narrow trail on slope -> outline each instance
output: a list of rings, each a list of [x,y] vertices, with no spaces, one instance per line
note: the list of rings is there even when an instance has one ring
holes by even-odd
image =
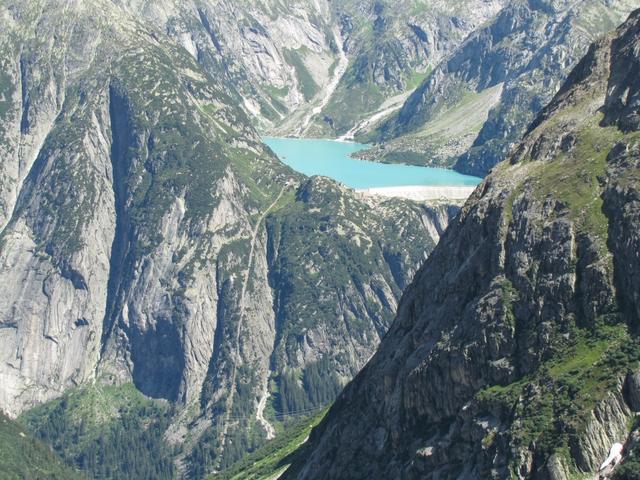
[[[336,27],[333,31],[334,38],[338,46],[339,56],[339,62],[334,72],[334,75],[324,91],[324,95],[317,106],[310,111],[303,119],[300,127],[297,132],[297,136],[304,136],[310,125],[312,119],[321,112],[326,107],[338,86],[339,83],[346,71],[349,62],[344,50],[344,44],[340,33]]]
[[[243,278],[243,284],[239,300],[239,316],[238,325],[235,337],[235,349],[230,386],[230,391],[225,404],[225,419],[223,423],[221,437],[222,449],[220,454],[220,458],[225,449],[229,423],[231,419],[231,409],[233,405],[237,375],[237,367],[240,354],[240,337],[243,324],[245,309],[245,296],[250,276],[253,266],[253,260],[256,241],[262,225],[266,217],[279,201],[289,185],[287,182],[282,188],[278,195],[271,205],[263,212],[253,229],[250,246],[250,251],[247,264],[247,269]],[[275,435],[275,429],[263,418],[264,424],[261,420],[262,425],[267,425]],[[266,406],[266,397],[263,398]],[[270,431],[266,428],[268,436]]]

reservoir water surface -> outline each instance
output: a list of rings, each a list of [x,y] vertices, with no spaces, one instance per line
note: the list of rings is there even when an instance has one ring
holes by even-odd
[[[482,180],[477,177],[464,175],[449,169],[392,164],[384,164],[351,158],[350,154],[365,149],[368,145],[330,140],[263,137],[263,141],[274,151],[281,161],[295,170],[308,176],[318,175],[330,177],[352,188],[361,189],[402,186],[475,186]]]

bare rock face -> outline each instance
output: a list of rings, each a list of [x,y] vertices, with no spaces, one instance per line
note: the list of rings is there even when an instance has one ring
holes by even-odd
[[[112,239],[115,228],[113,198],[108,177],[95,178],[95,184],[67,183],[60,176],[60,168],[75,170],[81,175],[110,171],[109,144],[105,139],[107,132],[102,118],[79,132],[79,150],[54,148],[40,154],[23,187],[11,220],[2,233],[2,248],[0,254],[0,277],[4,286],[4,294],[0,303],[3,348],[2,377],[3,381],[2,398],[3,409],[14,415],[26,405],[32,405],[59,395],[64,389],[92,378],[100,351]],[[67,215],[78,215],[71,218],[56,217],[54,212],[43,213],[41,207],[57,196],[66,197]],[[90,216],[80,208],[94,210]]]
[[[21,48],[17,35],[33,36],[33,31],[24,32],[18,13],[4,8],[3,14],[8,26],[7,35],[2,37],[5,71],[6,106],[3,110],[4,153],[2,167],[6,175],[0,194],[3,203],[2,236],[0,254],[0,275],[4,292],[0,305],[2,347],[2,408],[14,415],[24,407],[59,395],[66,388],[91,378],[99,355],[112,239],[115,226],[111,174],[108,110],[98,98],[90,115],[86,115],[73,131],[64,128],[59,120],[73,115],[75,109],[66,103],[67,76],[79,75],[83,68],[72,62],[65,73],[57,65],[65,55],[95,55],[96,41],[81,42],[92,25],[73,33],[35,10],[32,28],[51,29],[52,39],[49,44],[29,51]],[[60,213],[50,209],[56,203],[60,205]],[[60,142],[60,136],[64,133],[68,141]]]
[[[593,45],[552,101],[543,111],[508,161],[499,165],[475,192],[402,297],[397,317],[376,354],[342,394],[310,439],[305,459],[290,468],[284,478],[322,479],[395,478],[564,478],[596,472],[615,442],[632,444],[630,430],[638,405],[635,373],[640,349],[637,336],[637,248],[638,129],[631,129],[635,113],[630,96],[621,104],[618,92],[635,91],[639,79],[625,74],[636,67],[640,42],[640,12],[636,12],[612,35]]]
[[[173,38],[211,74],[224,76],[238,89],[237,101],[261,130],[284,135],[341,135],[385,106],[387,98],[408,95],[422,77],[445,56],[462,42],[469,33],[496,14],[507,2],[503,0],[466,0],[453,6],[445,2],[432,1],[425,4],[414,0],[390,1],[385,0],[309,1],[281,2],[273,0],[247,1],[185,1],[142,2],[135,0],[119,0],[119,4],[154,24]]]
[[[269,421],[263,417],[267,404],[275,412],[318,408],[330,402],[374,352],[391,321],[402,291],[459,208],[452,206],[427,206],[403,200],[370,200],[327,179],[306,179],[287,168],[263,145],[240,105],[245,86],[228,84],[230,67],[207,62],[199,37],[187,38],[176,22],[187,6],[180,2],[67,1],[10,2],[0,8],[3,30],[0,34],[0,181],[0,408],[14,416],[86,383],[132,384],[147,397],[166,400],[176,407],[166,438],[171,443],[184,445],[182,465],[195,464],[202,475],[243,455],[245,439],[258,443],[267,438]],[[301,42],[322,43],[306,22],[295,27]],[[274,82],[285,69],[264,63],[262,73]],[[245,25],[241,45],[262,34],[259,29]],[[194,11],[205,25],[211,4],[203,11]],[[245,60],[262,62],[262,54]],[[276,392],[291,393],[277,399]]]
[[[638,4],[633,1],[542,1],[510,2],[490,21],[472,33],[458,48],[445,58],[409,97],[400,110],[381,125],[373,136],[382,142],[384,148],[376,149],[375,154],[391,161],[445,165],[465,173],[484,176],[498,163],[506,159],[536,116],[558,91],[569,73],[586,52],[589,44],[619,25]],[[478,111],[487,112],[479,116]]]

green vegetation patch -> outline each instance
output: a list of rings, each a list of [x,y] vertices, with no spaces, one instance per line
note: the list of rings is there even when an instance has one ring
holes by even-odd
[[[640,457],[636,455],[630,458],[629,458],[621,465],[617,468],[612,478],[614,480],[640,480]]]
[[[275,439],[267,443],[262,447],[244,458],[225,471],[211,476],[209,480],[252,480],[269,479],[283,471],[298,458],[306,453],[304,448],[299,448],[304,444],[312,429],[322,420],[329,408],[326,408],[312,416],[297,420],[288,425],[285,431]]]
[[[543,363],[534,373],[506,386],[495,385],[483,390],[475,396],[480,409],[494,410],[495,405],[503,406],[500,410],[509,417],[510,429],[510,442],[515,446],[534,449],[536,454],[545,458],[554,453],[561,453],[568,449],[570,439],[580,435],[587,426],[585,422],[589,412],[610,392],[616,389],[620,376],[631,370],[637,369],[640,363],[640,344],[637,338],[631,337],[624,324],[611,324],[611,319],[600,318],[594,330],[574,328],[570,345],[556,357]]]
[[[53,453],[49,447],[40,441],[33,438],[23,426],[0,413],[0,477],[5,480],[21,479],[36,480],[72,480],[85,478],[82,474],[67,466]]]
[[[276,387],[273,392],[274,399],[273,406],[273,416],[287,415],[291,413],[310,411],[331,404],[342,390],[343,385],[335,372],[335,366],[333,362],[340,363],[339,354],[337,359],[332,361],[331,357],[325,355],[318,361],[310,363],[303,369],[287,369],[277,378],[275,383]]]
[[[295,70],[301,91],[304,97],[307,101],[311,100],[318,93],[319,88],[305,64],[303,58],[305,54],[305,48],[296,50],[288,49],[284,49],[284,57],[288,64],[292,65]]]
[[[530,170],[523,181],[513,189],[505,204],[503,219],[507,224],[512,220],[515,200],[524,192],[531,192],[534,197],[541,201],[548,197],[552,197],[565,206],[569,218],[574,222],[577,234],[587,234],[594,240],[601,257],[607,256],[608,226],[608,219],[603,211],[602,191],[607,171],[607,156],[616,143],[626,137],[616,126],[604,127],[599,126],[602,115],[598,114],[583,121],[572,135],[572,145],[557,154],[553,160],[534,162],[529,166]],[[564,113],[565,117],[579,114],[570,109],[569,113]],[[555,128],[570,128],[555,124]]]
[[[596,125],[590,124],[578,131],[575,147],[567,154],[559,155],[557,159],[549,163],[545,163],[536,177],[534,190],[540,198],[550,194],[566,204],[579,229],[594,236],[605,249],[608,235],[608,221],[602,210],[603,201],[601,197],[602,189],[601,185],[606,173],[607,163],[606,159],[612,147],[623,137],[623,133],[615,127],[602,128]]]
[[[425,72],[413,71],[407,80],[407,84],[406,89],[409,90],[413,90],[425,81],[431,74],[433,70],[433,68],[430,64]]]
[[[340,83],[336,91],[323,111],[324,115],[332,121],[331,127],[337,132],[345,132],[358,123],[359,121],[377,110],[385,99],[385,93],[381,90],[379,86],[372,82],[367,82],[361,83],[353,79],[352,72],[348,69],[343,82]]]
[[[174,469],[169,448],[164,444],[163,435],[169,423],[169,408],[165,403],[144,397],[132,384],[114,386],[98,384],[71,390],[62,397],[26,412],[20,419],[37,438],[51,445],[67,464],[86,472],[94,479],[169,479],[174,477]]]
[[[504,278],[502,282],[503,307],[505,312],[505,316],[510,325],[514,327],[516,326],[516,318],[513,309],[513,305],[518,299],[519,295],[517,289],[513,285],[508,279]]]
[[[265,85],[264,88],[267,93],[272,97],[277,98],[283,98],[287,96],[289,92],[289,87],[285,85],[286,86],[280,87],[275,87],[271,85]]]

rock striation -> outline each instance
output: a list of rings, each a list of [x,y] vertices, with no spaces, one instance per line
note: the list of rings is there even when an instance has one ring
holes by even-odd
[[[391,98],[408,95],[430,69],[462,42],[468,34],[491,18],[506,4],[505,0],[465,0],[453,6],[443,1],[418,2],[414,0],[349,0],[340,2],[299,0],[294,2],[281,2],[273,0],[247,1],[218,0],[145,2],[137,0],[118,0],[123,7],[157,26],[185,48],[212,75],[224,75],[239,91],[239,103],[260,129],[274,134],[291,135],[339,136],[345,133],[359,122],[375,113]]]

